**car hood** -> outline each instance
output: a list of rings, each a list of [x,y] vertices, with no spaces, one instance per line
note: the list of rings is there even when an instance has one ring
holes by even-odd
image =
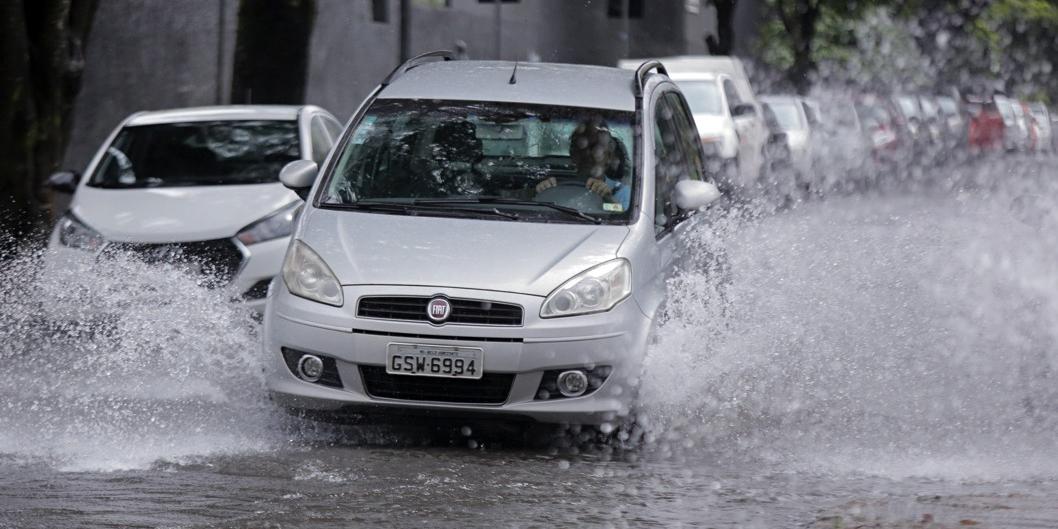
[[[583,270],[616,257],[618,248],[629,232],[628,226],[516,222],[512,221],[395,215],[313,209],[304,214],[297,236],[323,258],[343,285],[413,285],[500,291],[545,296],[561,284]]]
[[[106,189],[82,186],[78,189],[71,206],[73,214],[108,239],[123,242],[143,242],[147,243],[207,240],[234,236],[239,230],[298,198],[294,193],[278,183],[222,186],[206,186],[130,189]]]

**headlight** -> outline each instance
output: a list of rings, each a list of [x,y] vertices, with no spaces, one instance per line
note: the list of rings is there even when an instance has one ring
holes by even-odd
[[[294,220],[304,202],[295,201],[242,229],[237,235],[238,240],[247,245],[289,236],[292,232]]]
[[[76,219],[70,215],[65,215],[60,219],[58,224],[59,234],[59,240],[61,244],[68,247],[92,251],[97,251],[106,243],[101,235]]]
[[[318,254],[313,251],[309,246],[299,240],[294,240],[286,255],[282,269],[282,277],[289,291],[293,294],[310,300],[335,306],[342,306],[344,301],[340,283],[334,274]]]
[[[541,318],[551,318],[608,311],[631,293],[631,272],[629,262],[624,259],[616,259],[599,265],[577,275],[559,287],[546,298],[540,313]]]

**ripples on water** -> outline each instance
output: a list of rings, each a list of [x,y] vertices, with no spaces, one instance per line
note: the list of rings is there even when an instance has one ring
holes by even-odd
[[[805,202],[773,215],[756,204],[717,208],[688,240],[683,271],[672,281],[669,308],[649,354],[641,394],[646,456],[678,461],[706,454],[719,459],[763,461],[781,468],[905,475],[1003,476],[1058,475],[1058,390],[1054,342],[1058,319],[1058,242],[1050,216],[1052,191],[1044,177],[1054,172],[1049,164],[973,166],[923,190],[877,192]],[[255,321],[222,290],[206,290],[176,269],[149,267],[135,261],[64,263],[62,273],[41,273],[42,256],[28,253],[6,264],[0,275],[0,425],[0,454],[65,470],[146,468],[157,462],[229,454],[261,453],[326,438],[334,432],[295,424],[272,408],[262,387],[267,361],[258,351]]]

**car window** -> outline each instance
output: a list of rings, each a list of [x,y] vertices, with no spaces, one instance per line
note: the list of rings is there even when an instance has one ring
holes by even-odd
[[[325,124],[322,116],[317,115],[312,118],[310,125],[310,133],[312,149],[312,159],[318,164],[322,164],[330,150],[333,144],[333,139]]]
[[[633,112],[558,106],[491,102],[382,99],[375,101],[355,128],[324,188],[321,205],[349,205],[364,201],[383,201],[407,204],[443,200],[482,203],[482,209],[512,211],[522,221],[570,221],[570,213],[532,206],[544,202],[572,208],[611,223],[627,223],[635,190]],[[606,183],[594,192],[586,189],[589,177]],[[511,201],[522,201],[528,204],[512,205]],[[490,201],[486,209],[482,201]]]
[[[769,101],[765,103],[772,111],[778,123],[780,129],[784,131],[803,130],[806,126],[802,113],[796,101],[792,100],[781,100],[777,101]]]
[[[685,170],[682,179],[705,180],[704,167],[700,145],[700,140],[691,115],[684,100],[675,92],[670,92],[664,95],[674,112],[674,122],[684,155]]]
[[[814,109],[810,104],[806,102],[802,102],[802,106],[804,113],[805,118],[807,122],[808,126],[812,127],[817,126],[821,123]]]
[[[732,80],[726,78],[723,82],[723,87],[725,95],[726,96],[729,109],[732,110],[743,102]]]
[[[956,103],[954,99],[947,97],[938,99],[940,107],[946,114],[951,115],[958,115],[958,108]]]
[[[693,114],[721,115],[723,112],[723,105],[718,84],[712,80],[682,80],[677,82]]]
[[[95,187],[122,188],[247,184],[276,182],[281,168],[287,163],[300,157],[297,121],[257,121],[210,121],[131,126],[122,129],[108,148],[102,160],[87,183]]]
[[[904,115],[909,118],[918,116],[919,110],[918,104],[911,97],[899,97],[897,100],[899,106]]]
[[[660,97],[657,102],[654,113],[655,165],[655,229],[657,234],[661,234],[671,227],[671,222],[679,213],[672,199],[672,193],[677,182],[686,175],[687,169],[686,159],[681,139],[681,133],[676,121],[677,113],[669,97]]]

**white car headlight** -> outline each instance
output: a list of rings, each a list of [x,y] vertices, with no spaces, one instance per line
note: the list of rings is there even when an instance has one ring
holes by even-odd
[[[67,214],[58,221],[59,239],[61,244],[68,247],[92,251],[98,251],[106,242],[100,234],[72,216]]]
[[[609,311],[631,293],[631,272],[629,262],[623,258],[609,261],[587,270],[567,281],[555,290],[546,298],[540,313],[540,318],[552,318]]]
[[[282,269],[282,275],[284,282],[291,293],[297,296],[314,301],[335,306],[342,306],[344,302],[341,286],[335,275],[318,254],[313,251],[308,245],[298,240],[294,240],[287,252]]]
[[[289,236],[292,232],[294,222],[303,202],[296,201],[287,205],[242,229],[236,236],[243,244],[248,245]]]

